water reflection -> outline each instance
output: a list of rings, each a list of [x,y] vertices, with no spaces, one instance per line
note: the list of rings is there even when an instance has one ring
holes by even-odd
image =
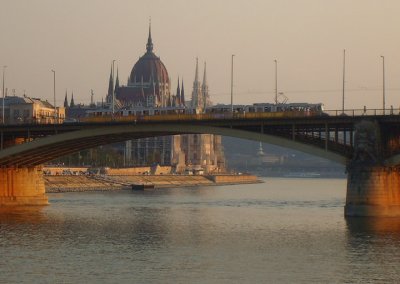
[[[47,220],[47,218],[43,211],[46,206],[34,206],[24,207],[8,207],[0,208],[0,225],[5,225],[5,224],[9,225],[22,224],[34,224],[45,223]]]
[[[346,258],[346,263],[344,267],[347,272],[341,276],[347,275],[344,280],[354,283],[359,283],[369,281],[381,283],[394,283],[398,282],[398,264],[400,260],[400,218],[372,218],[362,217],[354,218],[346,218],[347,231]]]
[[[377,236],[381,236],[390,235],[399,239],[400,241],[400,218],[380,217],[347,217],[346,222],[348,233],[352,236],[364,235]]]

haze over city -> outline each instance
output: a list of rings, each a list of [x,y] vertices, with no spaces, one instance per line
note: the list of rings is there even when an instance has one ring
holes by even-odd
[[[234,64],[234,103],[273,102],[275,86],[275,70],[274,59],[278,60],[278,91],[284,93],[291,102],[324,103],[327,109],[341,109],[343,49],[346,49],[346,108],[382,108],[382,55],[385,56],[386,80],[386,106],[399,107],[400,79],[400,44],[398,36],[400,1],[345,0],[329,1],[312,0],[250,1],[185,1],[181,0],[161,1],[55,1],[51,0],[23,1],[3,0],[0,15],[0,29],[1,39],[0,66],[6,65],[5,73],[8,96],[14,88],[17,95],[24,95],[53,100],[53,78],[52,69],[56,70],[57,106],[62,104],[67,89],[69,97],[73,90],[76,103],[89,103],[91,88],[95,94],[95,100],[99,101],[106,96],[111,62],[116,59],[121,84],[125,84],[134,63],[144,54],[150,16],[151,18],[154,51],[166,65],[172,81],[172,92],[176,89],[178,76],[184,80],[189,99],[193,80],[196,56],[201,66],[206,60],[210,95],[213,103],[230,103],[230,81],[231,55],[235,53]]]

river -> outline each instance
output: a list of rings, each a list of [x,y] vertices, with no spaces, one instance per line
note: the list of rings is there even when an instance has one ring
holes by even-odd
[[[343,213],[346,179],[296,179],[266,178],[263,184],[164,189],[153,192],[133,192],[127,191],[48,194],[51,205],[43,208],[24,208],[12,212],[4,210],[0,211],[0,283],[238,283],[400,283],[400,218],[364,218],[344,219]]]

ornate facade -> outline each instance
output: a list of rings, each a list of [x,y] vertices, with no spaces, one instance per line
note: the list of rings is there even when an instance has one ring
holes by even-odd
[[[114,104],[115,109],[122,108],[126,109],[137,108],[192,107],[198,113],[203,112],[207,106],[211,105],[206,75],[206,65],[204,65],[204,72],[202,84],[199,80],[198,62],[196,58],[195,78],[193,84],[192,99],[190,104],[186,105],[183,79],[180,83],[179,77],[175,95],[171,93],[171,82],[166,67],[154,53],[150,26],[145,54],[136,62],[132,69],[126,85],[119,86],[118,70],[114,85],[113,69],[111,69],[108,91],[106,101],[108,105]],[[206,172],[215,172],[225,168],[220,136],[205,134],[158,137],[154,137],[129,141],[125,142],[125,159],[129,165],[148,165],[157,163],[161,165],[172,165],[180,173],[184,172],[189,168],[194,170],[200,168]]]

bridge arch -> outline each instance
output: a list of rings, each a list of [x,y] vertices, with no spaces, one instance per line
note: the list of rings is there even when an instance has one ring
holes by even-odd
[[[226,127],[222,127],[199,125],[178,124],[170,123],[172,124],[133,125],[135,124],[102,126],[95,128],[74,131],[45,137],[26,143],[10,147],[0,151],[0,166],[7,167],[18,166],[16,167],[34,166],[39,165],[65,155],[102,145],[126,141],[126,140],[158,136],[185,134],[212,134],[239,138],[264,142],[270,144],[292,149],[323,158],[345,165],[347,161],[346,157],[330,151],[291,140],[272,135],[242,130]]]

